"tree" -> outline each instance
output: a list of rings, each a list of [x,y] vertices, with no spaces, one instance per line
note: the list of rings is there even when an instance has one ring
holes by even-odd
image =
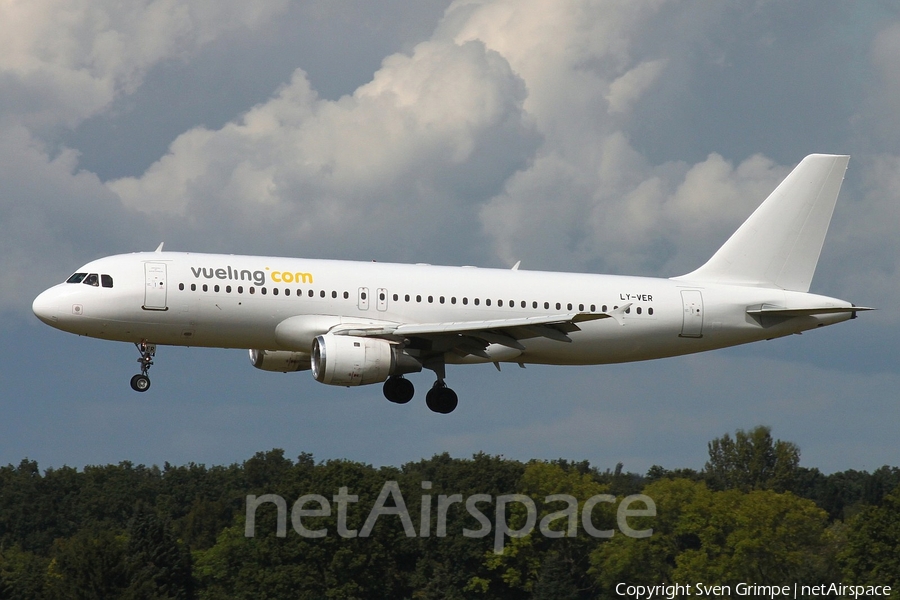
[[[846,578],[858,585],[890,585],[892,589],[892,598],[900,598],[900,487],[896,487],[893,492],[884,498],[881,506],[866,506],[848,521],[846,544],[838,556],[838,560]]]
[[[190,600],[194,594],[190,552],[174,538],[170,526],[146,505],[138,503],[128,533],[128,543],[126,549],[126,560],[129,573],[129,585],[122,597],[140,599],[152,598],[182,600]]]
[[[708,444],[709,460],[704,468],[711,488],[717,490],[738,489],[744,491],[766,489],[777,491],[786,491],[790,488],[799,466],[800,451],[796,445],[790,442],[772,439],[770,427],[759,426],[748,432],[738,429],[733,440],[727,433],[720,438],[715,439]]]

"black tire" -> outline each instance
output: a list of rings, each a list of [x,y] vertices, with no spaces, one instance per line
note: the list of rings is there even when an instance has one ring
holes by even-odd
[[[431,389],[426,395],[426,404],[431,411],[441,414],[448,414],[454,411],[458,405],[458,396],[452,389],[444,387],[437,387]]]
[[[383,392],[386,398],[393,403],[402,404],[406,404],[413,398],[415,391],[412,382],[401,377],[392,377],[385,381],[383,388]]]
[[[144,392],[148,390],[151,384],[150,379],[146,376],[141,374],[137,374],[132,377],[130,382],[132,389],[138,392]]]

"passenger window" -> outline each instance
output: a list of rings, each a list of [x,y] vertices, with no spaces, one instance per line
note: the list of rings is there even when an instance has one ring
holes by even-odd
[[[491,306],[491,301],[490,299],[486,299],[485,302],[486,306]]]
[[[273,288],[273,295],[277,295],[279,294],[279,290],[276,286],[276,288]]]
[[[81,283],[87,275],[86,273],[75,273],[69,277],[66,281],[66,283]]]
[[[538,307],[538,303],[539,302],[535,301],[533,303],[533,309],[537,309]]]
[[[320,296],[321,298],[325,298],[326,294],[324,290],[321,290],[320,292]]]
[[[243,292],[243,288],[242,286],[238,286],[237,290],[238,294],[242,294]]]
[[[191,284],[191,291],[196,291],[196,284]]]
[[[521,308],[526,308],[526,301],[521,301]]]
[[[477,306],[478,304],[479,306],[480,300],[479,298],[475,298],[474,300],[474,304]]]
[[[337,293],[336,291],[332,291],[332,298],[335,299],[337,298]]]
[[[608,306],[603,304],[601,308],[602,312],[606,313],[608,309]]]
[[[232,288],[229,284],[225,289],[226,293],[230,293],[232,292]]]
[[[550,307],[549,302],[544,302],[544,309],[549,309]]]
[[[467,305],[468,303],[468,299],[467,297],[463,297],[462,301],[463,305]]]
[[[208,290],[208,286],[207,284],[203,284],[202,286],[202,290],[203,292],[207,292]]]
[[[584,311],[584,306],[583,304],[579,304],[579,311],[582,312]]]
[[[179,283],[179,290],[182,291],[186,288],[185,287],[183,283]]]
[[[218,293],[220,289],[219,285],[215,285],[214,288],[214,292]]]
[[[638,315],[642,314],[642,309],[641,307],[637,307],[636,312]]]
[[[560,303],[556,303],[556,310],[560,310],[561,309],[561,305]]]
[[[648,309],[648,315],[653,315],[653,311],[654,312],[652,307],[651,307],[649,308]]]
[[[102,287],[107,288],[113,288],[113,280],[111,276],[107,274],[101,274],[101,281]]]
[[[83,280],[82,284],[91,285],[99,288],[99,278],[97,274],[90,274]]]

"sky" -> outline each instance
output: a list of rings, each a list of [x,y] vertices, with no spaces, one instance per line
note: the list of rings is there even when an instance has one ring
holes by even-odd
[[[888,0],[713,3],[701,0],[259,0],[33,0],[0,4],[0,431],[0,465],[34,459],[44,468],[114,463],[231,464],[271,448],[380,465],[398,465],[444,452],[463,458],[481,451],[520,460],[566,458],[643,474],[650,466],[703,468],[710,439],[763,424],[801,448],[801,465],[829,472],[900,465],[896,423],[900,422],[900,8]],[[811,291],[879,309],[849,322],[799,336],[698,355],[623,365],[582,367],[450,366],[447,381],[460,395],[460,407],[449,416],[430,413],[422,400],[431,374],[410,376],[420,392],[406,407],[387,403],[378,385],[351,389],[320,385],[308,374],[255,371],[244,351],[160,347],[149,392],[137,395],[127,384],[137,368],[134,346],[73,336],[44,326],[31,313],[32,298],[96,257],[155,248],[164,240],[167,250],[509,267],[521,259],[523,269],[673,277],[703,263],[801,159],[809,153],[841,153],[852,157]]]

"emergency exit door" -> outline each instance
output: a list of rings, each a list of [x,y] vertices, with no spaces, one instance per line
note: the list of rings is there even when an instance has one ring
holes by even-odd
[[[681,294],[683,302],[683,325],[680,337],[698,338],[702,337],[703,319],[703,306],[702,295],[699,290],[682,290]]]

